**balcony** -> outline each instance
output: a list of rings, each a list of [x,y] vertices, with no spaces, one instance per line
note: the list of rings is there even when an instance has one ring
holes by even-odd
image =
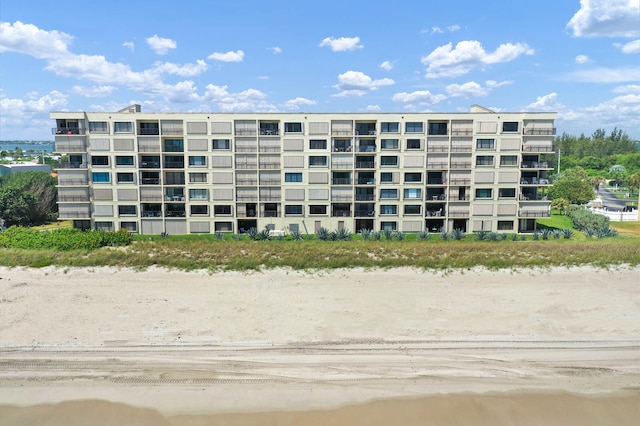
[[[375,210],[365,209],[355,209],[354,214],[355,217],[373,217],[375,214]]]
[[[539,135],[544,136],[555,135],[556,133],[556,128],[525,128],[523,133],[525,134],[523,135]]]
[[[425,216],[428,217],[441,217],[445,215],[443,207],[438,209],[427,209],[425,212]]]
[[[471,145],[455,145],[450,148],[451,152],[457,153],[466,152],[472,152],[473,148]]]
[[[156,128],[139,128],[138,131],[138,135],[160,135],[159,128],[155,127]]]
[[[331,216],[334,217],[350,217],[351,215],[351,211],[346,209],[333,209],[332,212]]]
[[[451,164],[450,168],[453,169],[471,169],[472,165],[472,163],[470,162],[451,162]]]
[[[554,149],[553,145],[549,144],[540,145],[524,144],[522,148],[523,153],[524,152],[538,152],[553,153]]]
[[[519,197],[521,201],[550,201],[547,195],[546,194],[526,193],[522,193]]]
[[[432,163],[427,163],[427,169],[447,169],[448,167],[448,163],[446,162],[430,162]]]
[[[333,178],[332,181],[332,185],[351,185],[352,181],[350,178]]]
[[[358,152],[375,152],[376,150],[376,146],[374,145],[363,145],[361,144],[358,148]]]
[[[449,211],[449,217],[452,218],[465,218],[469,217],[469,211],[467,210],[465,211]]]
[[[165,168],[170,169],[180,169],[184,168],[184,161],[165,161],[164,166]]]
[[[77,152],[79,153],[87,151],[87,145],[84,143],[71,143],[64,141],[66,142],[55,142],[55,152],[62,153],[68,153]]]
[[[142,213],[142,217],[145,218],[161,218],[162,216],[162,212],[159,210],[143,210]]]
[[[184,210],[169,210],[165,212],[165,217],[186,217],[186,211]]]
[[[90,202],[89,197],[88,195],[82,196],[60,195],[62,196],[58,196],[58,202]]]
[[[156,178],[146,177],[148,178],[142,177],[141,180],[141,184],[144,185],[159,185],[160,183],[160,178],[154,177]]]
[[[249,179],[243,178],[245,179],[238,179],[236,180],[236,184],[239,186],[256,186],[258,182],[258,180],[256,179]]]
[[[522,162],[521,164],[521,168],[526,168],[543,169],[547,169],[552,168],[550,169],[554,168],[549,166],[547,162]]]
[[[262,128],[259,130],[259,134],[262,136],[278,136],[280,133],[279,129],[274,129]]]
[[[528,177],[524,177],[520,179],[520,184],[523,185],[551,185],[552,181],[551,180],[546,178]]]
[[[456,186],[466,186],[470,185],[471,181],[471,179],[469,178],[452,178],[450,181],[451,185]]]
[[[358,169],[374,169],[375,167],[375,162],[373,161],[357,161],[355,164],[355,168]]]
[[[160,164],[159,161],[142,161],[140,164],[140,168],[149,169],[156,169],[160,168]]]
[[[445,145],[428,145],[427,148],[427,152],[432,153],[444,153],[449,151],[449,146]]]
[[[334,146],[333,148],[333,152],[338,152],[336,153],[343,152],[350,152],[352,151],[352,147],[350,145],[348,146]]]
[[[375,194],[356,194],[355,196],[355,200],[358,201],[375,201]]]
[[[471,128],[453,128],[455,129],[451,129],[451,135],[456,136],[472,136],[473,134],[473,129]]]
[[[281,166],[279,162],[260,162],[259,164],[259,168],[262,169],[279,169]]]
[[[91,214],[88,209],[86,210],[64,211],[60,211],[59,214],[59,219],[89,219],[91,218]]]
[[[520,217],[527,218],[533,218],[550,217],[550,212],[547,210],[529,210],[523,209],[518,212],[518,216]]]
[[[87,163],[81,162],[63,162],[59,164],[58,169],[83,169],[88,168],[88,167]]]
[[[86,129],[82,128],[72,127],[55,127],[57,128],[52,128],[52,134],[57,135],[85,135],[86,133]]]

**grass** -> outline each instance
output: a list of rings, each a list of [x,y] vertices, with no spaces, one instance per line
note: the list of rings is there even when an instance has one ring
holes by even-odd
[[[551,210],[551,217],[545,218],[537,219],[537,224],[543,226],[540,228],[570,229],[574,229],[573,223],[570,217],[566,215],[561,215],[558,210]]]
[[[614,229],[621,235],[632,237],[640,237],[640,221],[633,222],[610,222],[610,228]]]
[[[39,230],[50,230],[66,228],[72,228],[73,226],[73,222],[72,220],[69,220],[65,221],[57,221],[46,224],[45,225],[37,226],[32,227],[32,229]]]
[[[589,265],[597,267],[607,267],[619,265],[640,266],[640,245],[636,238],[621,238],[597,240],[567,240],[563,239],[543,241],[475,241],[469,238],[461,241],[443,241],[433,235],[429,241],[364,241],[356,239],[344,242],[300,241],[275,240],[265,241],[214,241],[210,239],[170,239],[140,240],[127,247],[113,248],[109,247],[93,251],[76,251],[64,252],[8,249],[0,249],[0,265],[41,267],[51,265],[62,267],[79,267],[110,266],[143,269],[153,265],[182,270],[237,270],[241,271],[280,268],[289,268],[297,270],[352,268],[356,267],[367,268],[413,267],[437,270],[480,267],[492,269]]]

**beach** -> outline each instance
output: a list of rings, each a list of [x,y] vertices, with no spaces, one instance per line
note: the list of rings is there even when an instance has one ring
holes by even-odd
[[[595,269],[586,267],[510,270],[423,271],[414,269],[309,271],[273,270],[245,272],[183,272],[152,268],[144,271],[112,268],[0,268],[0,424],[86,424],[154,424],[185,425],[212,424],[541,424],[632,425],[640,419],[640,268]]]

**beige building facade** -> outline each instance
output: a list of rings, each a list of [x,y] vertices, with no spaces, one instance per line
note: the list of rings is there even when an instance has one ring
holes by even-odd
[[[556,113],[495,112],[474,105],[469,113],[143,113],[137,104],[118,112],[53,112],[56,151],[68,159],[58,170],[58,202],[60,219],[73,219],[75,227],[111,230],[125,229],[142,234],[180,234],[226,232],[239,233],[253,228],[315,233],[320,227],[358,231],[364,229],[415,232],[453,231],[534,232],[536,218],[549,216],[550,202],[547,196],[553,164],[547,161],[553,153]]]

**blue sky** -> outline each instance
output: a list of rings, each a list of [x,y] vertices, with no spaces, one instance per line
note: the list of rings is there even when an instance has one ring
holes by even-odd
[[[640,140],[640,0],[432,1],[356,1],[340,0],[302,1],[184,0],[180,1],[4,0],[0,6],[0,139],[52,140],[50,110],[116,111],[136,102],[147,112],[165,111],[224,112],[236,111],[373,112],[468,111],[471,105],[477,104],[499,111],[558,111],[557,132],[590,134],[598,128],[620,128]]]

